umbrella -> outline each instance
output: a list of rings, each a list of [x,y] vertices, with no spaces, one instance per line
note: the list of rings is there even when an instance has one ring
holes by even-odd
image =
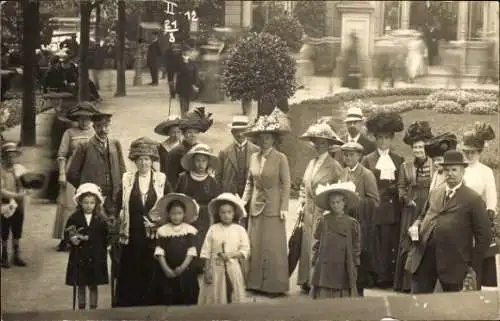
[[[231,303],[232,299],[233,287],[230,277],[228,273],[227,263],[225,260],[224,262],[225,277],[226,285],[226,289],[227,303]],[[225,243],[222,243],[222,253],[226,253],[225,250]]]
[[[302,240],[303,230],[304,210],[300,210],[299,214],[299,218],[297,220],[295,225],[291,236],[288,242],[289,253],[288,254],[288,258],[289,276],[291,276],[295,269],[297,265],[300,258],[301,252]]]

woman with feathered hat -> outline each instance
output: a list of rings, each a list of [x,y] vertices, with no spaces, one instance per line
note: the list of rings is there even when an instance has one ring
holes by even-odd
[[[168,138],[159,144],[159,163],[160,171],[167,174],[168,160],[168,156],[169,152],[180,144],[182,140],[182,132],[180,127],[182,120],[179,115],[170,115],[167,119],[159,124],[154,128],[154,132],[159,135],[165,136]]]
[[[457,138],[455,134],[448,132],[441,134],[436,136],[432,138],[426,143],[424,147],[426,155],[432,159],[435,170],[430,184],[429,191],[439,186],[445,182],[442,166],[439,164],[443,162],[444,152],[451,150],[455,150],[457,145]]]
[[[365,156],[361,164],[372,171],[377,179],[377,183],[380,196],[380,204],[373,221],[375,231],[374,240],[371,240],[374,247],[374,256],[376,260],[374,263],[377,276],[377,285],[381,287],[392,287],[394,279],[395,265],[397,253],[399,246],[400,214],[401,208],[399,199],[397,183],[399,178],[399,169],[404,160],[404,158],[393,152],[391,146],[393,140],[396,132],[401,132],[404,128],[403,120],[399,114],[395,112],[381,111],[372,115],[366,123],[367,130],[375,136],[377,146],[377,150]]]
[[[285,220],[288,213],[289,198],[291,183],[289,166],[287,156],[276,150],[275,145],[282,135],[290,131],[286,116],[279,109],[275,109],[269,116],[260,116],[246,134],[257,139],[262,151],[254,153],[251,157],[247,182],[242,199],[250,205],[248,228],[252,253],[249,263],[249,270],[247,280],[247,289],[262,292],[272,296],[282,295],[289,290],[289,281],[286,234],[286,224]]]
[[[342,145],[343,143],[339,136],[334,132],[328,124],[324,123],[315,123],[309,127],[305,133],[299,138],[311,142],[314,146],[318,156],[312,159],[306,168],[300,190],[299,202],[301,217],[303,221],[303,230],[299,265],[297,283],[305,293],[309,293],[310,287],[309,288],[312,253],[312,240],[315,223],[322,213],[322,210],[317,207],[314,203],[315,190],[319,184],[323,185],[333,183],[338,181],[343,167],[329,154],[329,150],[332,145]]]
[[[485,203],[492,226],[495,232],[494,220],[496,216],[497,202],[497,191],[494,174],[491,168],[483,164],[480,160],[482,153],[486,146],[486,142],[495,139],[495,134],[491,126],[480,122],[476,122],[473,129],[465,132],[463,136],[463,142],[461,147],[469,164],[465,170],[464,179],[466,186],[470,187],[480,195]],[[483,263],[483,271],[478,271],[478,277],[480,281],[479,285],[492,286],[496,286],[496,275],[494,255],[498,253],[498,245],[493,245],[487,253],[487,257]],[[492,234],[499,236],[496,232]],[[493,240],[492,245],[496,241]]]
[[[120,222],[119,231],[122,250],[117,276],[116,295],[116,306],[142,306],[154,303],[155,299],[150,292],[150,281],[157,265],[153,256],[155,241],[155,231],[158,221],[157,217],[150,215],[151,210],[162,196],[172,191],[164,173],[155,171],[152,166],[153,162],[159,159],[157,142],[144,137],[133,141],[130,147],[129,159],[135,163],[137,170],[124,173],[122,178],[121,191],[116,207],[120,210]]]
[[[399,197],[403,205],[403,209],[401,213],[401,223],[400,236],[394,283],[394,291],[409,293],[411,290],[411,275],[404,268],[411,241],[407,231],[421,212],[427,200],[430,186],[434,170],[431,158],[425,154],[425,143],[433,136],[430,125],[427,121],[416,121],[409,126],[403,139],[404,143],[412,147],[414,158],[406,161],[401,166],[399,172],[399,179],[398,183]]]

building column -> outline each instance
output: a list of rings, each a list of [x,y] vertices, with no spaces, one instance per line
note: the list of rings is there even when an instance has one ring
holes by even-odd
[[[469,3],[468,1],[460,1],[458,4],[458,9],[457,30],[457,40],[460,41],[465,41],[467,36],[468,15]]]
[[[482,1],[483,3],[483,19],[482,38],[484,39],[488,37],[488,32],[490,31],[489,24],[489,17],[490,1]]]
[[[409,29],[410,17],[411,2],[409,1],[400,1],[401,9],[401,23],[400,28],[403,29]]]
[[[245,28],[247,28],[251,27],[252,21],[252,1],[241,1],[241,15],[242,13],[241,20],[241,26]]]

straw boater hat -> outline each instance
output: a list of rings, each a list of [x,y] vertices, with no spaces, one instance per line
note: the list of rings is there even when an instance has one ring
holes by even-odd
[[[211,200],[208,206],[208,209],[211,216],[214,217],[218,214],[219,208],[222,203],[228,202],[234,205],[235,211],[235,216],[234,220],[238,220],[243,217],[248,216],[245,209],[243,200],[238,196],[234,194],[228,193],[223,193]]]
[[[184,155],[181,160],[181,164],[183,168],[187,171],[192,171],[194,164],[193,159],[196,154],[201,154],[207,156],[209,160],[208,163],[208,167],[214,170],[218,170],[219,162],[218,157],[214,154],[212,150],[208,145],[204,144],[197,144],[190,149],[189,152]]]
[[[319,208],[326,210],[330,210],[329,202],[329,198],[332,193],[340,194],[344,196],[346,205],[349,209],[353,209],[357,208],[360,200],[358,196],[355,191],[355,187],[354,182],[347,182],[339,183],[327,185],[319,185],[316,190],[315,203]]]
[[[234,130],[244,130],[248,129],[249,125],[249,118],[246,116],[234,116],[232,120],[231,124],[228,125],[229,129]]]
[[[66,118],[70,121],[77,121],[79,117],[91,117],[100,114],[100,113],[91,102],[82,102],[68,109],[65,116],[61,116],[63,117],[62,119]]]
[[[484,149],[486,146],[486,141],[492,140],[496,137],[492,127],[484,123],[476,122],[473,130],[466,131],[463,136],[463,140],[461,148],[463,150],[474,150],[478,151]]]
[[[365,119],[362,112],[361,108],[357,107],[350,107],[346,112],[346,116],[344,120],[344,123],[356,121],[364,121]]]
[[[129,156],[128,157],[131,161],[135,161],[138,157],[143,156],[149,156],[154,161],[159,160],[158,143],[153,140],[146,137],[142,137],[133,141],[130,146]]]
[[[432,138],[433,136],[431,128],[429,122],[425,121],[416,121],[408,127],[403,140],[404,143],[410,146],[417,142],[421,141],[425,142]]]
[[[344,144],[340,147],[343,152],[348,151],[353,151],[361,153],[363,153],[364,149],[364,147],[360,144],[356,142],[349,142]]]
[[[464,156],[462,153],[456,150],[449,150],[444,153],[443,158],[444,158],[442,162],[437,163],[437,164],[442,166],[453,165],[460,165],[466,167],[468,166],[468,163],[465,161]]]
[[[182,121],[181,117],[178,115],[170,115],[167,119],[167,120],[162,122],[159,124],[154,128],[154,132],[160,135],[167,136],[169,136],[169,132],[171,128],[176,126],[180,126]]]
[[[1,148],[2,156],[7,154],[8,153],[14,153],[18,155],[19,155],[22,153],[18,146],[18,143],[10,141],[8,141],[3,143]]]
[[[431,158],[443,156],[446,151],[453,150],[457,148],[457,137],[455,134],[447,132],[449,133],[444,133],[440,135],[435,136],[428,141],[427,142],[424,147],[425,149],[425,154]]]
[[[287,116],[282,111],[277,108],[275,108],[272,113],[266,116],[259,116],[255,122],[245,134],[245,135],[250,136],[254,136],[263,133],[272,133],[280,135],[285,134],[290,132],[290,125]]]
[[[401,117],[398,113],[394,112],[381,111],[372,115],[366,122],[366,127],[369,132],[373,134],[386,133],[393,133],[400,132],[404,130],[404,125],[403,121]]]
[[[318,138],[328,140],[331,144],[340,145],[345,144],[341,139],[332,129],[327,123],[317,123],[310,126],[302,136],[300,136],[301,139],[313,141]]]
[[[167,208],[171,202],[176,201],[180,201],[185,207],[184,222],[189,223],[196,221],[198,217],[199,207],[196,201],[192,198],[184,194],[178,193],[169,193],[160,199],[152,210],[150,215],[159,218],[159,222],[169,222]]]
[[[96,196],[100,203],[101,204],[103,204],[104,200],[102,195],[101,190],[96,184],[90,183],[85,183],[81,185],[80,185],[76,191],[74,196],[73,197],[73,201],[77,204],[78,204],[79,198],[83,195],[88,193]]]

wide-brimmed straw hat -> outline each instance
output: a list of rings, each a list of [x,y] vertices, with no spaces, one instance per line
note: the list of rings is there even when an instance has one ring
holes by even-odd
[[[481,122],[476,122],[474,126],[473,130],[466,131],[463,136],[462,146],[460,146],[462,150],[474,150],[478,151],[483,149],[486,145],[486,141],[492,140],[496,137],[493,129],[491,126]]]
[[[161,135],[165,136],[169,136],[169,132],[172,127],[179,126],[181,125],[182,119],[179,115],[170,115],[167,119],[167,120],[162,122],[155,127],[154,130],[155,133]]]
[[[73,197],[73,201],[77,204],[78,204],[79,199],[82,195],[87,194],[91,194],[97,197],[97,198],[100,202],[100,204],[103,204],[104,200],[100,187],[95,184],[91,183],[84,183],[78,187]]]
[[[91,117],[100,114],[100,113],[91,102],[82,102],[68,109],[63,117],[71,121],[76,121],[81,117]]]
[[[443,157],[443,161],[436,164],[443,166],[460,165],[466,167],[468,166],[468,164],[464,158],[464,155],[460,152],[456,150],[449,150],[444,153]]]
[[[22,153],[20,149],[19,148],[18,143],[10,141],[9,141],[2,143],[1,149],[2,155],[4,155],[8,153],[14,153],[18,155],[19,155]]]
[[[271,114],[258,117],[254,123],[245,134],[247,136],[253,136],[264,133],[271,133],[281,135],[288,133],[291,131],[290,124],[288,118],[279,108],[275,108]]]
[[[190,149],[189,152],[184,155],[181,160],[181,164],[183,168],[187,171],[193,170],[194,166],[193,158],[196,154],[200,154],[204,155],[208,157],[208,168],[215,170],[217,170],[219,166],[219,161],[218,157],[214,154],[212,150],[208,145],[204,144],[197,144]]]
[[[135,161],[138,157],[143,156],[149,156],[154,161],[159,160],[158,143],[150,138],[145,137],[141,137],[133,141],[130,146],[129,156],[128,157],[131,161]]]
[[[344,123],[356,121],[364,121],[365,119],[362,112],[361,108],[357,107],[350,107],[346,112],[344,120]]]
[[[189,223],[196,221],[198,217],[199,207],[196,201],[192,198],[184,194],[180,193],[169,193],[161,198],[150,212],[150,215],[159,218],[159,221],[163,223],[170,221],[167,209],[170,203],[174,201],[178,201],[182,203],[185,207],[184,222]]]
[[[233,130],[234,129],[239,130],[243,130],[248,129],[249,125],[250,122],[248,117],[246,116],[234,116],[232,120],[231,124],[228,125],[229,129]]]
[[[359,204],[360,199],[359,198],[355,191],[355,187],[354,182],[347,182],[339,183],[327,185],[319,185],[315,191],[316,195],[314,200],[316,205],[322,209],[326,210],[330,210],[329,199],[330,195],[334,193],[343,195],[345,199],[346,206],[350,209],[355,209]]]
[[[316,123],[310,126],[309,127],[304,134],[299,137],[305,140],[314,141],[314,139],[323,139],[328,140],[331,144],[340,145],[345,144],[338,135],[333,130],[328,124],[323,122],[324,123]]]
[[[353,151],[361,153],[363,153],[364,149],[364,147],[360,144],[356,142],[348,142],[344,144],[343,144],[340,149],[343,151]]]
[[[242,199],[238,196],[234,194],[228,193],[223,193],[211,200],[208,206],[209,213],[214,217],[217,215],[221,204],[227,202],[233,204],[235,209],[235,216],[234,220],[238,220],[243,217],[247,216],[244,203]]]

